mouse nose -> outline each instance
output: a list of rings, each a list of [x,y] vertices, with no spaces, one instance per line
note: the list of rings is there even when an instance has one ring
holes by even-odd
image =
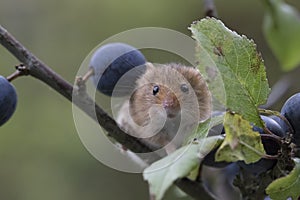
[[[178,100],[175,95],[170,96],[166,97],[163,101],[163,107],[165,110],[167,114],[168,118],[172,118],[176,117],[180,110],[180,105]]]

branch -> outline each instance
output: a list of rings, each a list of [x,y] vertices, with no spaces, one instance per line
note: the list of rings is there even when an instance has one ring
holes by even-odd
[[[88,115],[103,127],[109,134],[109,136],[113,137],[115,140],[134,152],[138,152],[140,153],[153,151],[138,139],[132,136],[125,133],[117,126],[116,122],[87,95],[76,91],[77,89],[75,88],[41,61],[30,52],[18,41],[0,25],[0,43],[8,50],[21,62],[27,67],[28,74],[42,81],[76,105]]]
[[[108,135],[127,148],[134,152],[143,153],[148,152],[152,152],[153,150],[137,138],[125,133],[120,129],[115,121],[88,96],[85,92],[83,93],[78,90],[78,88],[75,88],[69,83],[56,73],[49,67],[41,61],[36,57],[29,51],[6,30],[0,25],[0,43],[12,54],[21,62],[26,66],[27,73],[33,77],[38,79],[46,84],[62,95],[72,103],[79,107],[83,111],[94,120],[102,127],[108,132]],[[187,193],[194,197],[197,195],[199,196],[208,195],[205,190],[202,184],[198,184],[198,186],[194,187],[190,184],[194,183],[185,179],[178,179],[175,183]],[[157,154],[157,159],[161,158]]]
[[[214,2],[214,0],[204,0],[204,8],[205,16],[210,17],[218,18],[217,17],[217,12]]]

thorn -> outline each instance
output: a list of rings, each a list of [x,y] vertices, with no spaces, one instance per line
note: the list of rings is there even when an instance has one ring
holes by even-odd
[[[15,65],[16,70],[20,71],[22,74],[23,75],[29,75],[30,73],[30,71],[27,66],[26,66],[22,63],[20,64],[16,66]]]
[[[16,71],[7,77],[7,79],[10,83],[11,82],[15,79],[22,76],[26,76],[30,74],[30,71],[25,65],[21,63],[22,64],[20,64],[16,66],[15,65]]]

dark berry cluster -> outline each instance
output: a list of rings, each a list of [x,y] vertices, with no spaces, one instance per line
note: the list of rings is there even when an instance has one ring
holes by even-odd
[[[280,140],[285,141],[291,140],[291,141],[296,147],[300,147],[300,93],[297,93],[289,98],[284,104],[281,110],[281,115],[261,116],[266,128],[265,130],[256,126],[253,126],[253,130],[260,133],[262,136],[262,141],[266,154],[273,156],[278,155],[282,146]],[[260,174],[267,171],[271,169],[276,165],[277,159],[271,159],[263,158],[255,163],[247,164],[242,161],[236,163],[244,170],[252,174]],[[230,163],[224,162],[215,162],[215,158],[216,148],[206,156],[204,160],[203,164],[211,167],[215,167],[219,168],[225,167]],[[224,128],[221,134],[225,134]]]

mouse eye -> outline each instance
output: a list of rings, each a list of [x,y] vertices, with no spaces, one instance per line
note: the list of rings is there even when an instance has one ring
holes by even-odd
[[[155,85],[153,88],[153,95],[155,96],[159,91],[159,86]]]
[[[189,90],[189,88],[187,84],[181,84],[180,88],[182,92],[187,93]]]

